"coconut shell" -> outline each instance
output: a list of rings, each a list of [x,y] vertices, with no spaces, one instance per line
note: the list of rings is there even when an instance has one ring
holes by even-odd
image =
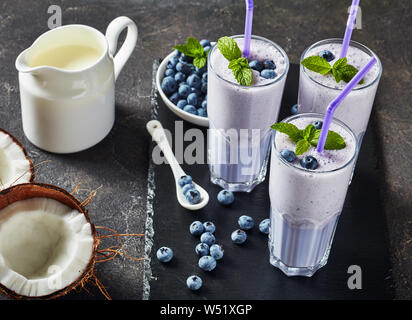
[[[0,292],[13,299],[54,299],[65,295],[73,290],[83,286],[94,273],[94,268],[96,260],[96,254],[99,242],[94,224],[91,223],[88,212],[75,197],[63,189],[53,185],[38,183],[26,183],[13,186],[9,188],[5,189],[0,192],[0,210],[1,210],[15,202],[33,198],[48,198],[53,199],[83,214],[90,225],[93,239],[93,248],[89,263],[82,274],[68,286],[49,295],[36,297],[20,295],[6,287],[0,283]]]

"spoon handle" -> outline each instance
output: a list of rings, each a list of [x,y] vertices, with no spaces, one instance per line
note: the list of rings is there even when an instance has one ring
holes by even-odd
[[[152,120],[147,123],[146,127],[148,131],[151,135],[153,139],[158,145],[162,151],[173,172],[174,177],[176,181],[182,176],[186,174],[185,173],[180,166],[170,146],[165,133],[164,129],[162,125],[158,120]]]

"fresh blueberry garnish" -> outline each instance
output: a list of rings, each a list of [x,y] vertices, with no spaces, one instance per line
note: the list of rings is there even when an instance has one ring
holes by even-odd
[[[174,69],[166,69],[165,72],[165,76],[169,76],[174,77],[175,73]]]
[[[215,260],[219,260],[222,259],[223,255],[224,255],[224,251],[222,246],[217,244],[213,244],[210,248],[209,250],[210,252],[210,256],[212,256]]]
[[[177,84],[174,78],[170,76],[163,78],[161,85],[161,88],[166,95],[168,95],[174,93],[177,89]]]
[[[202,279],[199,277],[195,275],[193,275],[188,277],[186,282],[187,286],[189,289],[194,291],[199,290],[202,286]]]
[[[319,54],[319,56],[323,58],[327,61],[330,62],[335,59],[335,57],[332,52],[331,52],[328,50],[322,50]]]
[[[276,66],[274,62],[272,61],[274,60],[265,60],[263,63],[264,69],[272,69],[272,70],[276,69]]]
[[[324,121],[318,120],[315,121],[311,124],[313,124],[315,128],[320,130],[322,128],[323,122]]]
[[[260,222],[259,227],[260,232],[261,232],[265,234],[269,234],[270,220],[271,219],[265,219]]]
[[[187,105],[182,109],[186,112],[190,113],[194,115],[197,115],[198,113],[196,107],[192,105],[189,104]]]
[[[245,242],[247,238],[246,232],[242,230],[239,229],[232,232],[231,237],[232,241],[236,244],[241,244]]]
[[[249,62],[249,64],[250,68],[259,72],[261,72],[264,68],[263,63],[257,60],[253,60]]]
[[[254,221],[252,217],[244,215],[243,215],[239,217],[238,222],[240,228],[244,230],[249,230],[253,228],[254,226]]]
[[[198,264],[200,268],[206,271],[212,271],[216,266],[216,261],[213,257],[209,256],[204,256],[200,258]]]
[[[187,192],[192,189],[196,189],[194,185],[192,184],[187,184],[183,186],[182,191],[182,192],[185,196]]]
[[[191,74],[187,79],[187,83],[190,87],[199,88],[201,84],[201,80],[199,76],[196,74]]]
[[[302,158],[300,162],[302,167],[306,169],[313,170],[314,170],[318,167],[318,163],[316,159],[312,156],[306,156]]]
[[[211,42],[210,41],[206,39],[203,39],[199,42],[202,47],[204,47],[211,46]]]
[[[179,100],[177,104],[177,107],[181,109],[185,109],[183,108],[187,105],[187,101],[185,100]]]
[[[179,95],[183,98],[187,98],[187,97],[191,92],[190,86],[186,84],[182,84],[181,86],[180,84],[178,91]]]
[[[174,69],[178,63],[179,61],[179,59],[175,56],[173,57],[172,57],[168,60],[167,64],[167,68],[170,69]]]
[[[177,72],[174,77],[175,81],[179,84],[185,81],[186,79],[186,75],[181,72]]]
[[[298,104],[296,104],[292,106],[291,109],[291,114],[293,115],[297,114],[298,110]]]
[[[173,252],[170,248],[166,247],[162,247],[157,251],[156,256],[157,254],[157,259],[161,262],[166,263],[170,261],[173,257]]]
[[[200,239],[202,243],[205,243],[210,246],[214,244],[216,240],[214,235],[212,233],[208,232],[205,232],[201,235]]]
[[[169,99],[173,104],[177,104],[178,100],[179,102],[180,97],[178,93],[176,92],[174,92],[169,98]]]
[[[200,257],[204,256],[209,255],[210,250],[208,245],[205,243],[199,243],[195,248],[195,250],[196,254],[200,256]]]
[[[199,221],[194,221],[190,226],[190,233],[195,236],[199,236],[204,232],[204,228],[203,224]]]
[[[198,95],[194,92],[191,93],[187,96],[187,100],[188,104],[195,106],[198,104]]]
[[[214,233],[216,229],[215,224],[213,222],[209,221],[208,221],[203,224],[205,232],[207,232]]]
[[[234,196],[233,192],[232,192],[228,190],[222,190],[218,193],[217,198],[217,199],[220,204],[227,205],[232,204],[234,200]]]
[[[191,184],[192,182],[192,177],[189,175],[185,175],[181,177],[180,177],[178,181],[179,186],[182,187],[187,184]]]
[[[270,69],[264,69],[260,74],[260,76],[266,79],[274,79],[277,75],[277,74],[274,70]]]
[[[193,205],[199,203],[201,199],[199,191],[196,189],[191,189],[186,192],[185,197],[188,202]]]
[[[197,109],[197,114],[202,117],[207,117],[207,113],[206,109],[202,108],[198,108],[200,109]]]
[[[289,162],[291,162],[295,161],[296,157],[295,153],[293,151],[285,149],[281,150],[280,154],[282,157],[284,159]]]

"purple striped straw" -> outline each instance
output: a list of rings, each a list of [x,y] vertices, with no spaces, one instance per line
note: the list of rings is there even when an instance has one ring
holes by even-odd
[[[342,58],[346,57],[351,37],[352,33],[355,23],[360,0],[353,0],[352,3],[350,12],[348,18],[344,37],[340,54],[340,58]]]
[[[244,44],[243,53],[243,57],[248,58],[250,54],[250,46],[252,30],[253,14],[254,4],[253,0],[245,0],[246,4],[246,10],[245,25]]]
[[[376,58],[372,57],[369,61],[351,80],[341,92],[329,105],[326,112],[321,131],[316,150],[319,153],[323,153],[324,147],[328,133],[329,128],[333,117],[334,112],[336,109],[344,99],[358,83],[366,74],[372,67],[376,62]]]

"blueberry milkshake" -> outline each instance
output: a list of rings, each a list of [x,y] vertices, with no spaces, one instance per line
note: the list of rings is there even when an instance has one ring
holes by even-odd
[[[382,66],[380,61],[376,54],[365,46],[355,41],[351,41],[346,57],[347,63],[352,65],[359,70],[369,61],[372,56],[375,56],[377,62],[363,79],[363,83],[359,83],[345,99],[335,113],[334,117],[341,120],[349,126],[354,132],[358,140],[360,145],[367,127],[373,104],[376,92],[382,72]],[[300,70],[299,90],[298,99],[298,112],[303,113],[312,112],[325,113],[328,105],[340,92],[346,85],[345,81],[336,82],[332,74],[323,75],[310,70],[301,65]],[[305,50],[302,55],[301,61],[307,57],[319,55],[325,58],[332,66],[339,59],[339,55],[342,47],[342,39],[328,39],[317,42]]]
[[[358,149],[358,141],[352,130],[342,122],[334,119],[329,130],[339,134],[344,141],[345,146],[338,150],[325,150],[322,154],[317,153],[315,146],[311,145],[303,155],[294,155],[295,143],[285,134],[275,131],[272,148],[269,189],[271,203],[269,241],[270,255],[270,263],[280,269],[288,276],[312,276],[318,269],[326,264],[338,219],[342,210]],[[310,113],[297,115],[287,118],[283,122],[292,123],[299,129],[303,129],[312,124],[322,125],[323,115],[319,114]]]
[[[271,135],[270,125],[277,120],[279,110],[289,64],[287,55],[278,45],[262,37],[252,36],[250,48],[249,65],[252,69],[252,82],[251,86],[240,85],[229,67],[229,62],[222,54],[217,46],[213,47],[208,57],[208,110],[209,122],[208,143],[208,158],[211,174],[211,181],[230,191],[244,191],[249,192],[265,178]],[[239,48],[243,48],[244,40],[243,35],[230,37],[235,40]]]

